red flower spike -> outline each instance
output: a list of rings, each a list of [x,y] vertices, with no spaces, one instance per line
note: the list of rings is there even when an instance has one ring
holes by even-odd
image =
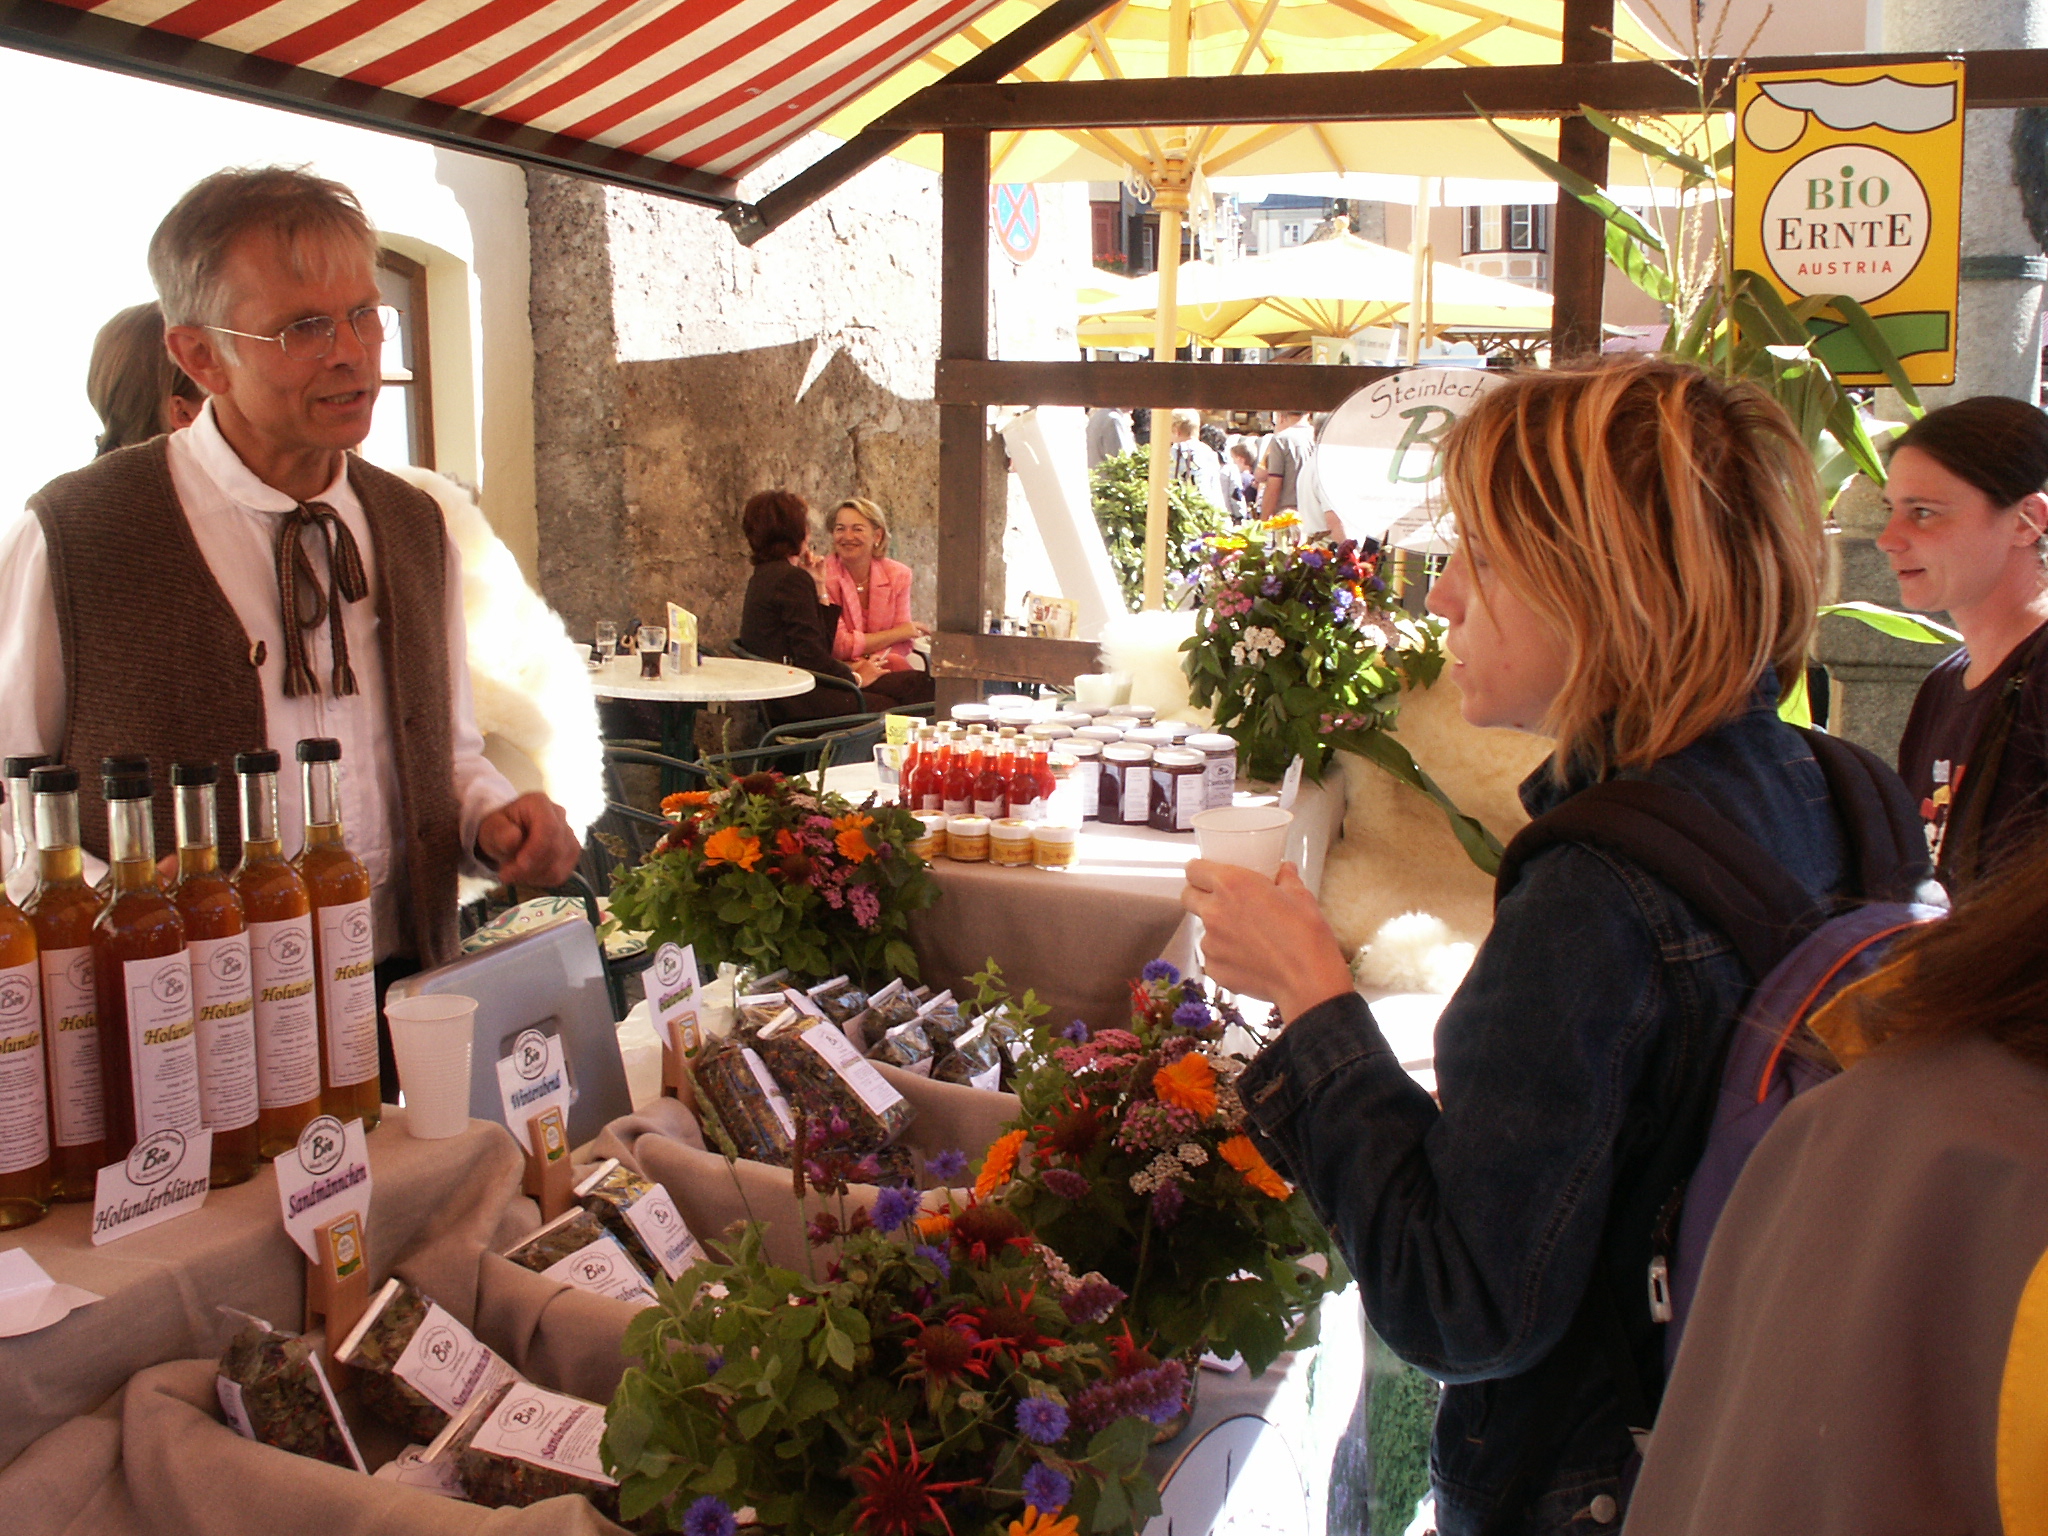
[[[972,1485],[972,1479],[937,1484],[929,1481],[931,1469],[923,1463],[912,1432],[906,1429],[907,1459],[898,1454],[891,1423],[885,1419],[883,1445],[871,1451],[850,1474],[859,1494],[855,1530],[872,1531],[875,1536],[913,1536],[934,1521],[951,1536],[952,1529],[935,1496]]]

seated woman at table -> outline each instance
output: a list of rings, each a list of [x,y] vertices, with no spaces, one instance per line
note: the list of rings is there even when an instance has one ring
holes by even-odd
[[[930,702],[936,694],[931,675],[916,666],[911,643],[931,633],[931,627],[910,617],[912,573],[908,566],[887,557],[888,525],[880,506],[864,498],[848,498],[834,510],[830,529],[832,552],[824,559],[827,591],[835,593],[840,611],[832,653],[846,663],[868,656],[886,669],[866,690],[898,704]]]
[[[835,594],[827,584],[824,561],[812,551],[809,504],[792,492],[771,489],[752,496],[743,507],[742,524],[754,567],[743,601],[740,644],[753,654],[820,673],[818,686],[803,694],[763,704],[771,723],[778,724],[888,709],[890,700],[862,692],[886,674],[880,661],[862,656],[849,665],[833,656],[832,644],[841,617]],[[837,678],[848,686],[836,686],[827,680]]]
[[[1236,1084],[1256,1134],[1280,1170],[1301,1184],[1342,1242],[1374,1328],[1402,1358],[1445,1382],[1430,1461],[1441,1534],[1612,1530],[1625,1502],[1632,1419],[1602,1343],[1609,1303],[1650,1401],[1661,1386],[1661,1329],[1651,1319],[1644,1282],[1658,1213],[1669,1195],[1655,1169],[1700,1072],[1714,1070],[1750,982],[1732,946],[1662,884],[1620,856],[1563,841],[1534,854],[1498,903],[1493,929],[1436,1027],[1438,1101],[1410,1078],[1384,1039],[1316,902],[1290,866],[1276,880],[1210,861],[1190,863],[1185,904],[1203,919],[1208,972],[1227,988],[1274,1001],[1286,1026]],[[1520,789],[1535,816],[1603,778],[1645,778],[1695,795],[1754,837],[1818,903],[1853,891],[1843,834],[1808,742],[1775,714],[1780,679],[1802,669],[1815,620],[1823,544],[1813,463],[1782,410],[1758,390],[1658,359],[1522,374],[1477,404],[1447,436],[1443,484],[1460,542],[1427,602],[1443,618],[1466,721],[1546,735],[1556,750]]]

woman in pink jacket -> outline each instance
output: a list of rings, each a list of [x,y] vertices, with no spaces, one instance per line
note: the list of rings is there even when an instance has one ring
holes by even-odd
[[[833,552],[825,562],[826,587],[837,594],[840,615],[833,645],[834,657],[849,663],[870,656],[886,669],[869,689],[902,704],[930,701],[935,695],[931,674],[917,669],[912,658],[912,641],[931,632],[931,627],[910,617],[912,573],[908,566],[884,557],[889,532],[883,511],[871,500],[852,498],[840,503],[832,515],[830,531]]]

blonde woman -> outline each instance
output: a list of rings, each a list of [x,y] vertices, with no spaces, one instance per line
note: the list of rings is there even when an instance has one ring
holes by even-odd
[[[1653,1228],[1670,1193],[1651,1173],[1689,1086],[1715,1065],[1750,981],[1728,942],[1665,887],[1623,859],[1568,841],[1528,859],[1436,1032],[1437,1102],[1407,1077],[1354,988],[1343,952],[1291,866],[1276,881],[1200,860],[1189,866],[1188,906],[1203,919],[1209,972],[1226,986],[1275,1002],[1286,1025],[1237,1085],[1271,1159],[1304,1188],[1342,1241],[1375,1329],[1406,1360],[1446,1382],[1431,1454],[1438,1530],[1446,1535],[1613,1530],[1625,1505],[1632,1435],[1661,1384],[1661,1338],[1643,1294]],[[1556,751],[1521,788],[1533,816],[1606,777],[1646,778],[1695,794],[1762,844],[1820,904],[1849,885],[1844,837],[1806,740],[1775,716],[1778,680],[1803,667],[1817,599],[1822,523],[1811,463],[1781,410],[1758,391],[1659,360],[1523,375],[1480,402],[1448,438],[1444,484],[1461,540],[1429,603],[1443,619],[1468,722],[1541,733]],[[1616,1329],[1637,1366],[1635,1388],[1619,1381],[1604,1341]]]
[[[865,498],[848,498],[834,509],[830,524],[831,553],[824,562],[825,586],[837,596],[838,618],[833,644],[834,657],[849,663],[870,657],[884,669],[881,677],[866,685],[869,691],[901,704],[929,701],[935,696],[930,675],[915,668],[911,643],[931,633],[931,627],[910,617],[912,573],[908,566],[887,557],[888,524],[879,505]]]

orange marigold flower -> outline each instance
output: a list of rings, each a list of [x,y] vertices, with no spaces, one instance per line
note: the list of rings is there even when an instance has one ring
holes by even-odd
[[[974,1186],[974,1193],[977,1199],[985,1199],[1010,1180],[1015,1171],[1019,1153],[1026,1139],[1026,1131],[1019,1129],[1006,1133],[992,1144]]]
[[[1158,1069],[1153,1075],[1153,1086],[1160,1100],[1172,1106],[1190,1111],[1204,1118],[1214,1115],[1216,1109],[1215,1072],[1209,1060],[1199,1052],[1192,1051],[1171,1065]]]
[[[711,796],[709,792],[700,791],[674,793],[667,796],[661,801],[661,810],[665,813],[675,812],[691,806],[701,806],[710,803]]]
[[[733,864],[750,872],[761,858],[760,840],[746,835],[736,828],[728,827],[713,833],[706,840],[704,846],[704,862],[707,867],[722,862]]]
[[[916,1219],[918,1233],[929,1242],[935,1242],[950,1235],[953,1223],[952,1215],[947,1212],[931,1212]]]
[[[1285,1200],[1291,1193],[1291,1188],[1267,1162],[1247,1134],[1238,1134],[1223,1142],[1217,1150],[1226,1163],[1238,1170],[1253,1188],[1274,1199]]]
[[[832,822],[833,829],[841,831],[861,829],[874,824],[873,818],[857,811],[850,811]]]
[[[1005,1536],[1078,1536],[1079,1525],[1077,1516],[1069,1515],[1057,1517],[1039,1510],[1036,1506],[1028,1505],[1025,1518],[1010,1522]]]
[[[835,839],[835,845],[841,856],[851,863],[857,865],[874,856],[874,850],[867,841],[863,831],[857,828],[839,831]]]
[[[789,829],[781,829],[776,832],[776,845],[779,852],[786,857],[797,854],[802,851],[802,843]]]

